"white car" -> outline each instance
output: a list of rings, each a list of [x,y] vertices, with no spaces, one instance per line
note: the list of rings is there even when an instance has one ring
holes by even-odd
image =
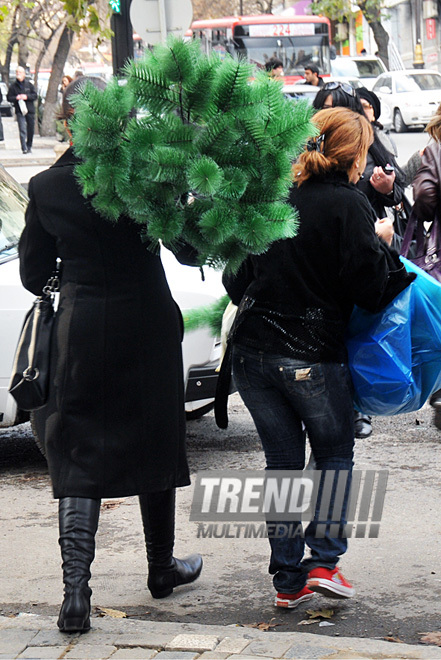
[[[339,56],[331,61],[331,73],[334,79],[352,78],[356,78],[360,79],[363,86],[371,90],[378,76],[387,71],[386,67],[380,58],[373,56],[366,56],[361,55],[357,56]]]
[[[425,126],[429,121],[441,103],[441,74],[433,70],[411,69],[413,70],[392,71],[380,75],[372,88],[383,104],[388,106],[392,116],[393,126],[396,132],[400,133],[406,131],[408,127],[419,126]]]
[[[0,166],[0,426],[9,426],[28,420],[28,413],[18,410],[14,400],[8,393],[8,388],[15,349],[24,318],[35,297],[21,286],[19,274],[18,243],[24,224],[24,214],[28,199],[22,187]],[[183,345],[184,374],[186,390],[186,409],[188,418],[199,418],[212,407],[217,380],[217,368],[220,356],[220,340],[211,336],[209,329],[199,329],[185,334]],[[220,273],[204,267],[205,281],[202,281],[200,269],[180,265],[169,250],[162,248],[161,256],[173,296],[182,310],[192,309],[212,303],[225,294]]]

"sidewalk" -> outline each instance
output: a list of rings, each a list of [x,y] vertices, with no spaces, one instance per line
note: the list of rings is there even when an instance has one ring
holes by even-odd
[[[19,137],[17,124],[14,118],[2,117],[2,121],[4,130],[5,141],[0,144],[0,163],[5,167],[26,167],[40,165],[50,166],[58,157],[54,150],[55,145],[60,148],[67,146],[67,143],[62,143],[57,140],[55,136],[51,137],[41,137],[35,134],[31,154],[23,154],[21,148]]]
[[[64,634],[57,630],[55,617],[26,614],[12,618],[0,617],[0,660],[8,660],[12,658],[50,660],[61,657],[65,660],[149,659],[218,660],[229,658],[241,660],[256,660],[264,658],[281,659],[347,660],[359,658],[380,659],[424,659],[441,658],[441,647],[403,644],[371,639],[326,636],[307,633],[284,633],[268,632],[246,627],[153,622],[106,617],[92,619],[92,629],[86,634]]]

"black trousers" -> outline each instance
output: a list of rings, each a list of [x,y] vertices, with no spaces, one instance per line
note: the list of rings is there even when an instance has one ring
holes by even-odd
[[[24,152],[32,148],[34,132],[35,113],[29,113],[24,116],[20,113],[16,113],[19,130],[19,133],[22,151]]]

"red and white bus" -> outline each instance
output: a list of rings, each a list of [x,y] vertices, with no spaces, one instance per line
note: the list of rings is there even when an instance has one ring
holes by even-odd
[[[191,26],[192,37],[201,39],[203,50],[207,53],[213,50],[222,54],[229,53],[236,58],[243,58],[261,68],[265,68],[265,62],[274,56],[283,62],[286,84],[292,83],[303,77],[305,65],[314,64],[318,67],[321,75],[330,75],[330,21],[324,16],[300,16],[258,15],[256,16],[239,16],[196,21]]]

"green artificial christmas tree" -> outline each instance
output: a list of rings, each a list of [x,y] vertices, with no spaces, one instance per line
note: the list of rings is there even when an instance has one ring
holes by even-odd
[[[84,161],[75,169],[84,193],[102,215],[115,222],[123,214],[142,225],[142,236],[151,248],[161,240],[173,250],[185,241],[198,250],[202,264],[236,269],[248,253],[260,254],[274,241],[294,236],[296,231],[296,212],[286,201],[291,182],[291,164],[306,140],[316,132],[310,120],[312,112],[307,102],[293,103],[283,95],[280,83],[259,72],[246,62],[202,54],[199,42],[186,42],[172,37],[166,46],[157,46],[140,62],[131,62],[126,68],[126,84],[113,80],[103,92],[89,84],[73,99],[76,111],[71,123],[75,153]]]

